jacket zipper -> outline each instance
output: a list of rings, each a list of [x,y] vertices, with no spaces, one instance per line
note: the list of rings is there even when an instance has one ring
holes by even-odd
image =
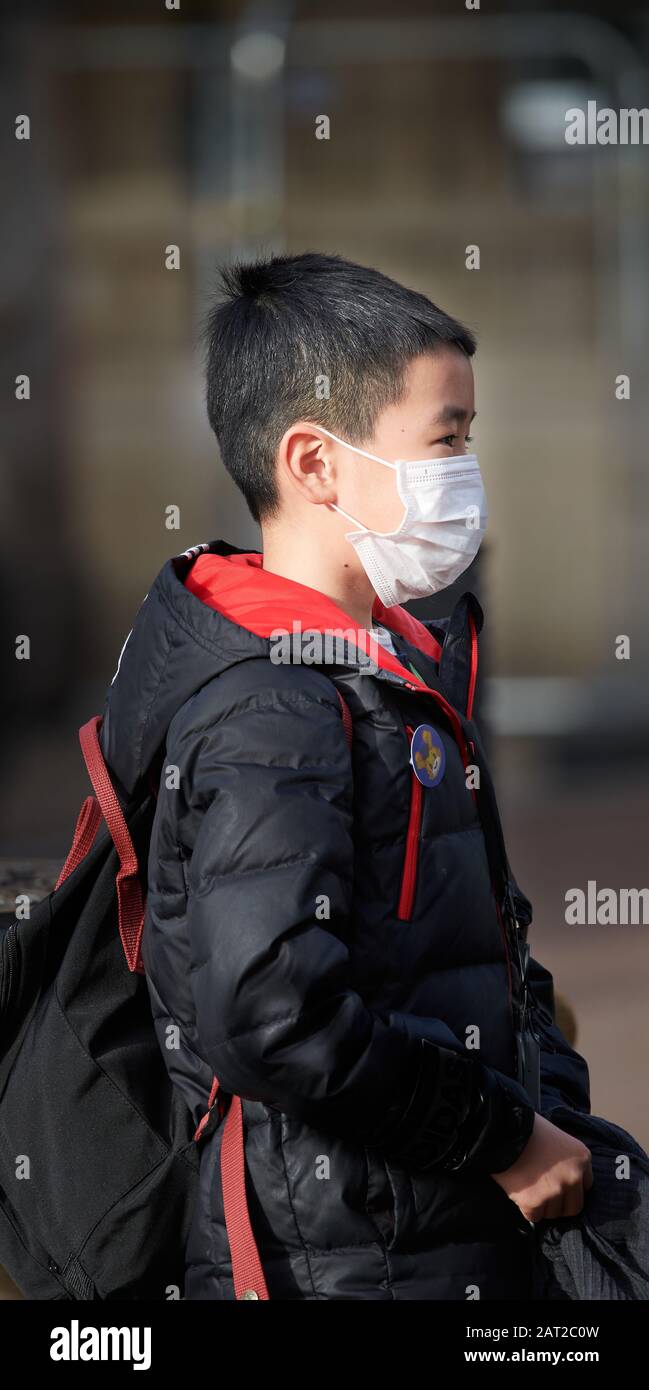
[[[406,840],[406,845],[397,915],[399,920],[410,920],[412,916],[418,864],[423,801],[423,786],[411,767],[411,786],[409,816]],[[409,739],[413,738],[414,728],[410,725],[405,725]]]
[[[412,770],[412,778],[417,784],[419,792],[412,785],[410,815],[407,838],[406,854],[398,912],[398,919],[407,920],[413,906],[421,816],[423,788]],[[464,765],[469,763],[469,749],[457,716],[447,700],[436,700],[449,716]],[[492,884],[498,917],[501,927],[508,978],[508,988],[510,1004],[513,1010],[513,985],[511,969],[511,944],[508,939],[507,927],[503,919],[495,888]],[[421,688],[413,683],[402,679],[395,683],[389,675],[379,670],[378,675],[416,693],[421,693]],[[408,735],[412,738],[413,726],[406,725]],[[477,803],[477,799],[475,790],[471,788],[471,794]],[[428,687],[427,693],[434,694]]]

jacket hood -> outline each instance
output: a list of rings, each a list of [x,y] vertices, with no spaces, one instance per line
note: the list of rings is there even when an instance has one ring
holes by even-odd
[[[100,739],[103,755],[110,768],[118,794],[126,801],[134,796],[165,739],[170,723],[179,708],[208,681],[238,662],[269,656],[271,632],[281,629],[292,635],[294,623],[300,631],[353,630],[358,644],[346,643],[343,664],[358,670],[370,658],[381,671],[406,680],[411,687],[423,685],[416,677],[330,598],[316,590],[263,569],[263,552],[246,551],[221,540],[198,544],[166,561],[146,594],[121,651],[116,670],[105,697]],[[382,623],[437,661],[441,648],[427,627],[398,604],[386,609],[377,596],[372,611],[374,621]]]

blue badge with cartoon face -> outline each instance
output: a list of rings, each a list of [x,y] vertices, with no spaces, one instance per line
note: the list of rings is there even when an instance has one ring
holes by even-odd
[[[446,764],[446,754],[444,745],[440,736],[432,725],[422,724],[415,729],[411,741],[410,761],[416,776],[421,783],[428,788],[437,786],[444,776]]]

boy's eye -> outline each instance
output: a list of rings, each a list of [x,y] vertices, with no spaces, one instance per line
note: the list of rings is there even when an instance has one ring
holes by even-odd
[[[458,438],[458,434],[451,434],[444,437],[440,440],[438,442],[452,448]],[[469,444],[474,442],[474,436],[467,435],[465,438],[465,444]]]

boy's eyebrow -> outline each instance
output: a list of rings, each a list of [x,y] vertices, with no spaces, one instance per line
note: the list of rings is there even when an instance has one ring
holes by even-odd
[[[446,405],[431,420],[431,425],[443,425],[447,423],[455,423],[463,421],[467,416],[467,412],[458,406]],[[471,416],[471,422],[475,417],[478,411],[474,410]]]

